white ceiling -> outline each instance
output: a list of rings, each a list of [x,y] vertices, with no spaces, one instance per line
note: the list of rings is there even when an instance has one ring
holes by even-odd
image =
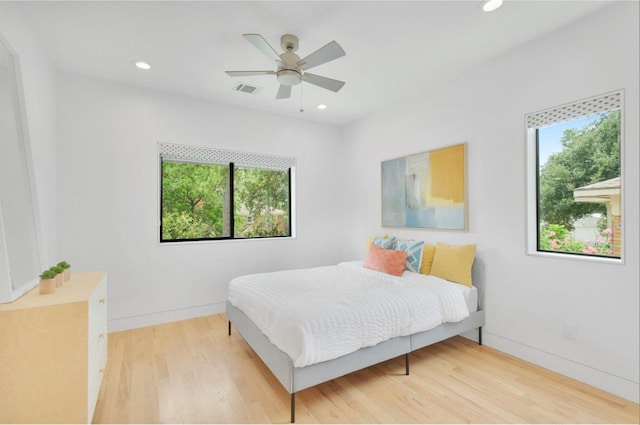
[[[569,23],[597,11],[612,1],[508,1],[493,13],[482,12],[480,0],[467,1],[83,1],[17,2],[28,25],[33,29],[55,65],[61,70],[211,100],[217,102],[330,124],[342,125],[407,98],[425,95],[430,87]],[[278,84],[273,75],[232,78],[224,70],[272,70],[271,61],[242,37],[242,33],[260,33],[280,53],[280,36],[288,32],[300,38],[299,56],[304,57],[334,39],[346,50],[346,56],[312,69],[315,74],[346,81],[344,88],[337,94],[303,82],[301,114],[300,86],[294,87],[291,99],[275,100]],[[235,92],[232,88],[240,81],[264,87],[257,95]],[[130,61],[143,59],[152,65],[151,71],[139,71]],[[327,103],[328,109],[321,111],[314,106]]]

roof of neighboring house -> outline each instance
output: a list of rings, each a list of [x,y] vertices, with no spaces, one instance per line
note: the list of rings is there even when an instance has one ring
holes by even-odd
[[[603,189],[611,189],[620,188],[621,178],[616,176],[615,178],[610,179],[584,186],[574,189],[574,191],[592,190]]]
[[[589,202],[604,203],[610,201],[610,197],[614,195],[620,196],[621,179],[619,176],[611,179],[602,181],[587,185],[574,189],[573,193],[575,201],[580,202]]]

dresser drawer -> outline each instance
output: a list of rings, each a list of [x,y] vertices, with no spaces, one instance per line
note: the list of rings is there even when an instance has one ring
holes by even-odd
[[[88,386],[88,397],[87,401],[88,405],[88,423],[91,423],[95,409],[105,370],[107,358],[107,348],[106,337],[104,341],[100,346],[94,367],[90,372]]]
[[[106,281],[104,278],[97,287],[89,300],[88,307],[88,358],[89,372],[93,369],[97,361],[101,346],[106,343],[107,337],[107,306]]]

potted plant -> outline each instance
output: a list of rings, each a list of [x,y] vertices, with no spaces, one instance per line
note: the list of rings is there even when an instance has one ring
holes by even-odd
[[[56,285],[57,287],[61,287],[63,282],[63,276],[62,274],[64,270],[62,267],[58,266],[54,266],[49,269],[50,270],[57,274],[56,275]]]
[[[42,272],[40,276],[39,289],[39,294],[50,294],[55,292],[56,288],[56,279],[57,273],[54,271],[49,269]]]
[[[63,270],[63,281],[65,281],[65,282],[70,280],[70,263],[69,265],[66,261],[62,261],[58,263],[57,266],[62,268]]]

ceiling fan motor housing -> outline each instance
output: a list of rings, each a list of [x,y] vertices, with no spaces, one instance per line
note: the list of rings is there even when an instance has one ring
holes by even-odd
[[[297,49],[297,37],[292,35],[284,35],[281,39],[283,49],[286,51],[280,55],[282,64],[277,71],[277,79],[280,84],[291,86],[296,85],[301,83],[302,73],[297,63],[300,61],[300,57],[293,52]]]

